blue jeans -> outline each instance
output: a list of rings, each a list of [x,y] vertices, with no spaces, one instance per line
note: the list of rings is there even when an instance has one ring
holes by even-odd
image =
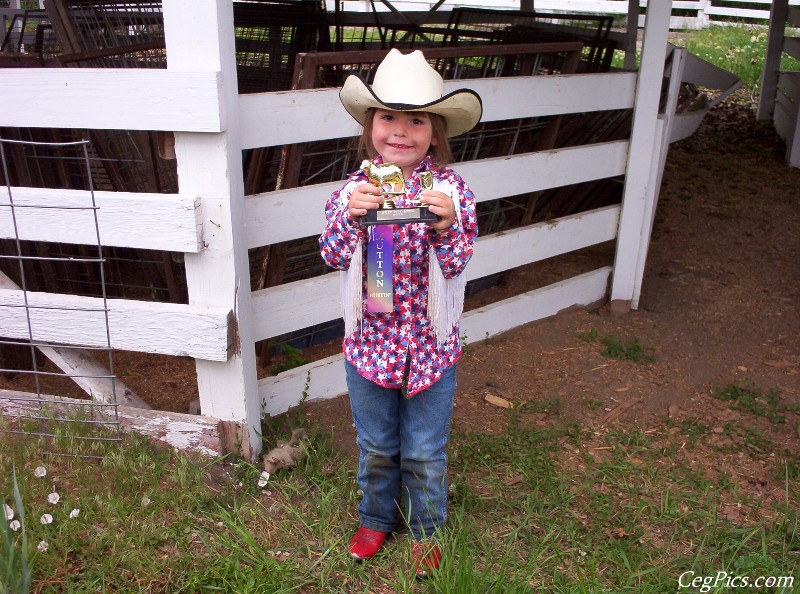
[[[384,532],[395,531],[402,516],[415,540],[432,537],[437,529],[443,527],[447,514],[448,479],[446,446],[449,439],[454,396],[456,385],[456,365],[449,367],[437,382],[411,399],[404,397],[400,389],[385,388],[363,378],[349,362],[345,362],[348,389],[359,449],[358,484],[364,494],[358,508],[361,526]]]

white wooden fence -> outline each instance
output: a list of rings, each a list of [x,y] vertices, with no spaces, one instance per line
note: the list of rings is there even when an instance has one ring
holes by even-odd
[[[442,3],[432,0],[386,0],[395,8],[402,11],[428,12],[436,6],[439,12],[446,12],[457,6],[492,9],[517,9],[521,6],[531,7],[538,12],[562,12],[618,15],[623,20],[629,12],[629,0],[446,0]],[[672,0],[672,15],[670,19],[670,29],[676,30],[687,29],[701,29],[717,23],[726,23],[732,21],[759,24],[766,24],[769,18],[771,4],[773,0]],[[370,0],[338,0],[349,10],[372,11]],[[377,11],[386,12],[391,10],[384,0],[373,0]],[[642,8],[646,8],[649,0],[632,0]],[[333,11],[336,0],[327,0],[329,10]],[[638,27],[644,26],[644,16],[640,15]],[[790,0],[790,4],[799,6],[800,0]]]
[[[257,381],[254,342],[340,317],[334,273],[251,293],[247,249],[317,234],[323,229],[323,201],[338,184],[323,184],[244,197],[241,150],[353,135],[357,126],[340,106],[337,88],[238,96],[231,0],[163,0],[168,66],[167,70],[63,69],[8,69],[0,73],[0,126],[154,130],[175,132],[179,194],[99,193],[101,238],[105,245],[161,249],[185,252],[189,305],[109,300],[111,343],[114,348],[195,357],[202,414],[240,429],[228,442],[241,440],[243,454],[253,459],[260,451],[259,427],[263,412],[278,413],[297,403],[304,393],[313,399],[333,396],[346,392],[340,355]],[[466,274],[477,278],[601,242],[617,240],[615,264],[465,314],[461,331],[472,341],[554,314],[565,308],[610,300],[622,311],[637,305],[671,118],[657,115],[667,44],[669,5],[655,2],[649,6],[640,72],[457,81],[480,92],[485,106],[484,121],[630,108],[635,108],[631,139],[457,164],[481,201],[596,179],[625,175],[623,204],[481,238]],[[84,222],[76,218],[66,224],[32,213],[18,226],[21,239],[82,243]],[[38,339],[80,345],[93,343],[80,316],[69,311],[38,326]],[[11,305],[20,303],[20,291],[0,288],[0,327],[5,335],[27,339],[27,329]],[[11,188],[15,199],[86,205],[88,193],[74,190]],[[51,304],[73,304],[90,298],[39,293],[30,298]],[[0,214],[0,238],[14,237],[6,210]],[[673,107],[678,84],[670,84]],[[535,171],[537,175],[517,176],[517,171]]]
[[[787,0],[775,0],[772,11],[767,50],[761,81],[761,90],[757,115],[760,121],[772,121],[776,131],[786,144],[786,160],[791,167],[800,167],[800,71],[785,71],[780,69],[781,57],[786,54],[800,61],[800,35],[790,35],[787,31],[800,29],[800,7],[788,5]]]

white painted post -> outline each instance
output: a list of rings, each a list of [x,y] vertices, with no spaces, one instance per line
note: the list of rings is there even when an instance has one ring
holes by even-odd
[[[236,423],[240,452],[252,461],[260,453],[261,443],[259,436],[261,409],[257,386],[256,364],[251,316],[251,298],[248,257],[243,224],[244,194],[239,123],[237,77],[235,56],[232,0],[164,0],[163,9],[168,65],[169,70],[220,72],[222,133],[175,133],[180,194],[199,198],[204,249],[199,253],[184,255],[190,304],[229,307],[234,313],[234,348],[226,362],[196,361],[202,415]]]
[[[756,116],[758,121],[770,121],[773,116],[777,94],[779,72],[784,43],[785,28],[788,15],[788,0],[773,0],[770,12],[768,39],[765,58],[760,80],[760,97]]]
[[[700,7],[697,14],[698,29],[703,29],[707,28],[710,24],[710,15],[708,9],[712,7],[713,0],[705,0],[700,3]]]
[[[628,9],[626,21],[626,40],[625,47],[624,68],[627,70],[634,70],[636,66],[636,54],[638,37],[639,7],[639,0],[628,0]]]
[[[794,107],[795,111],[794,118],[794,127],[786,139],[787,150],[786,151],[786,162],[791,167],[800,168],[800,106],[797,102],[797,98],[796,97]]]
[[[657,157],[652,160],[653,169],[650,178],[655,181],[648,188],[647,206],[640,245],[634,284],[634,291],[631,305],[632,309],[637,309],[640,296],[645,265],[648,252],[664,169],[670,141],[672,128],[674,123],[686,58],[686,50],[681,48],[674,48],[672,52],[667,97],[664,113],[658,121],[653,147]]]
[[[671,1],[648,2],[646,16],[641,64],[638,77],[630,142],[611,291],[611,310],[624,311],[630,309],[634,294],[636,273],[641,243],[648,240],[643,231],[648,209],[648,196],[653,197],[649,187],[656,182],[651,175],[653,170],[652,161],[658,157],[654,142],[666,53],[671,7]]]

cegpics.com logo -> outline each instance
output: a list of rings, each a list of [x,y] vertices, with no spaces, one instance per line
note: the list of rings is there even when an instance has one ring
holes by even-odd
[[[695,589],[702,593],[720,589],[760,589],[765,588],[774,589],[778,592],[785,591],[792,591],[794,583],[794,576],[761,576],[755,577],[734,575],[721,571],[709,576],[701,576],[692,571],[686,571],[680,575],[678,581],[681,589]]]

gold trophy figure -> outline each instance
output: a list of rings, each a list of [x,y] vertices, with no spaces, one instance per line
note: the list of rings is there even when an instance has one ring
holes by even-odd
[[[369,183],[381,189],[384,200],[378,209],[369,210],[366,215],[361,218],[361,223],[365,225],[386,224],[400,224],[426,222],[433,222],[439,219],[436,215],[430,212],[427,206],[422,205],[418,199],[410,201],[416,205],[409,208],[397,208],[393,196],[405,195],[405,181],[402,170],[398,165],[391,163],[376,164],[369,160],[364,160],[360,167],[368,177]],[[420,172],[421,189],[433,189],[433,182],[431,172]]]

